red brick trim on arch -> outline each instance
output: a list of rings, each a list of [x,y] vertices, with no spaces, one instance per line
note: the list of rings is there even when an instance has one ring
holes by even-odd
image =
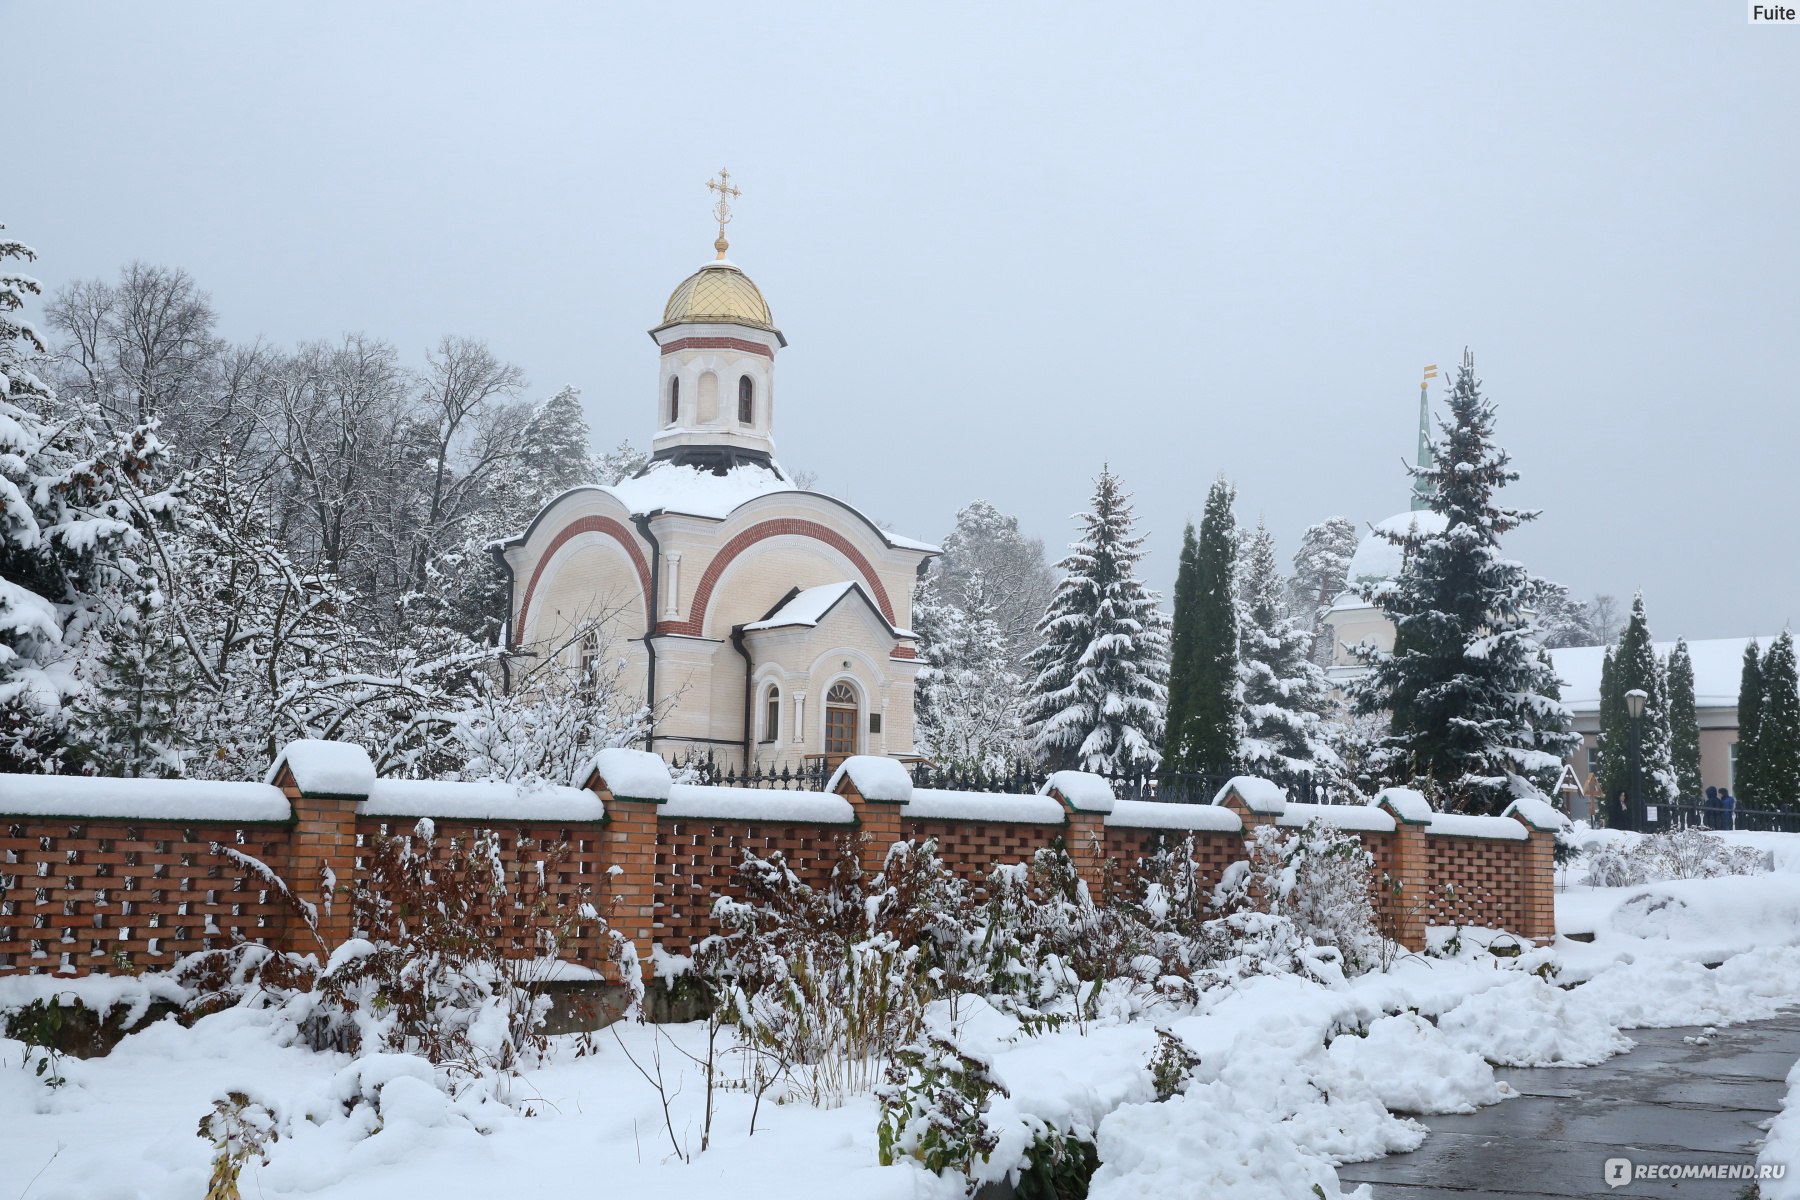
[[[640,582],[646,614],[650,613],[651,576],[650,567],[628,528],[617,520],[606,517],[587,516],[572,522],[559,531],[539,558],[538,563],[524,592],[513,629],[514,645],[519,645],[522,640],[535,590],[546,567],[560,548],[567,542],[580,534],[592,532],[608,535],[621,544],[631,558]]]
[[[747,528],[730,539],[711,560],[696,588],[687,621],[676,622],[664,621],[657,625],[657,633],[702,636],[706,612],[713,590],[726,569],[744,550],[761,541],[780,536],[804,536],[820,541],[836,549],[852,562],[868,585],[879,610],[890,626],[896,623],[894,610],[884,586],[870,563],[858,549],[835,530],[813,521],[790,518],[782,518],[765,521]]]
[[[773,351],[765,345],[744,339],[716,336],[712,337],[691,337],[677,339],[661,346],[661,355],[666,355],[688,349],[729,349],[758,354],[773,359]]]

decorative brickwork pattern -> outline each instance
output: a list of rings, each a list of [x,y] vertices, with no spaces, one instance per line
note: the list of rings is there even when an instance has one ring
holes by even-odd
[[[1030,862],[1037,850],[1049,848],[1066,837],[1066,828],[1055,825],[915,819],[904,819],[902,823],[903,836],[911,841],[937,840],[940,857],[950,871],[970,885],[977,902],[986,898],[985,882],[995,864]]]
[[[287,911],[284,901],[268,884],[211,849],[215,842],[280,869],[287,853],[289,833],[287,826],[66,819],[5,820],[0,826],[0,973],[41,972],[77,973],[166,968],[182,955],[240,942],[280,943]]]
[[[1425,909],[1428,925],[1464,925],[1524,931],[1526,921],[1523,875],[1528,843],[1427,834],[1425,838],[1431,892]]]
[[[1106,879],[1109,899],[1132,901],[1141,900],[1142,892],[1138,864],[1165,850],[1179,850],[1188,836],[1187,831],[1129,828],[1108,828],[1104,845],[1107,862]],[[1205,886],[1211,889],[1219,884],[1227,867],[1245,857],[1242,836],[1202,832],[1193,834],[1193,861]]]
[[[743,899],[736,877],[746,851],[762,858],[780,850],[788,866],[805,885],[823,888],[844,851],[855,854],[856,829],[845,826],[817,826],[772,822],[680,819],[658,821],[656,853],[656,920],[653,939],[671,953],[684,954],[713,931],[712,908],[720,894]]]
[[[756,354],[773,359],[773,350],[763,344],[739,338],[711,336],[707,337],[691,337],[676,339],[661,346],[661,352],[664,356],[688,349],[727,349]]]

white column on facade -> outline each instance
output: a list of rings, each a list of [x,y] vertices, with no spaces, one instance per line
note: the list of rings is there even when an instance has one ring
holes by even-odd
[[[886,742],[888,727],[888,720],[889,700],[884,694],[880,702],[881,730],[877,737],[874,753],[879,754],[886,754]]]
[[[791,741],[795,744],[801,744],[804,740],[805,712],[806,693],[797,691],[794,695],[794,715]]]
[[[665,556],[668,566],[666,574],[666,600],[663,618],[671,620],[679,619],[680,614],[679,591],[679,568],[682,554],[678,551],[670,551]]]

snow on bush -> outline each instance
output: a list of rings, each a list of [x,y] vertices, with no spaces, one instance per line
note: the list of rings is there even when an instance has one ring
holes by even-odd
[[[1766,855],[1756,850],[1733,844],[1721,837],[1698,829],[1685,829],[1615,841],[1590,851],[1585,882],[1593,887],[1626,887],[1675,879],[1698,879],[1761,873],[1767,869]]]
[[[1590,1066],[1630,1049],[1633,1044],[1591,1001],[1584,988],[1567,993],[1534,975],[1522,975],[1500,986],[1475,994],[1440,1016],[1438,1026],[1451,1044],[1479,1055],[1500,1066]]]

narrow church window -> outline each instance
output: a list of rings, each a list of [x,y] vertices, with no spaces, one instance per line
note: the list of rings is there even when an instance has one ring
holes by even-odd
[[[851,755],[857,752],[858,713],[856,693],[848,683],[838,682],[827,692],[826,703],[825,754],[830,755]]]
[[[600,639],[597,631],[591,631],[582,638],[580,645],[580,657],[578,683],[579,694],[584,698],[591,701],[597,698],[600,663]]]
[[[742,425],[749,425],[753,423],[754,409],[754,387],[751,377],[747,375],[742,375],[739,380],[738,395],[738,422]]]
[[[780,694],[778,686],[771,686],[767,692],[765,714],[764,734],[762,739],[763,743],[773,743],[779,739],[780,713]]]
[[[671,426],[679,421],[679,400],[680,394],[679,377],[672,377],[670,381],[668,422]]]
[[[718,376],[709,370],[701,374],[698,384],[696,424],[703,426],[715,425],[720,420],[719,386]]]

